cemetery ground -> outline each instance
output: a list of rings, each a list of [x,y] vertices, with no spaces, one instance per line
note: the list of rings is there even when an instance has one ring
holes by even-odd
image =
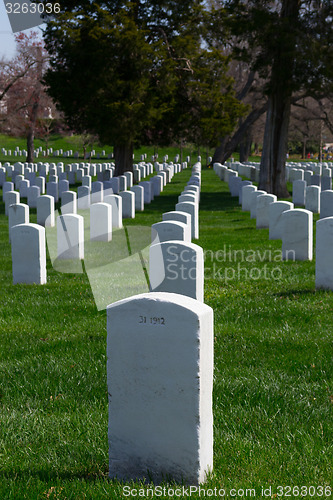
[[[221,182],[212,169],[203,169],[200,211],[200,239],[195,241],[205,251],[205,302],[214,309],[215,322],[213,411],[214,415],[214,470],[202,488],[206,490],[224,490],[226,498],[254,497],[253,490],[261,499],[262,486],[272,498],[284,496],[309,498],[330,496],[327,486],[332,486],[333,436],[333,324],[333,294],[328,291],[315,291],[315,262],[280,262],[281,240],[268,240],[268,229],[256,230],[256,222],[248,212],[242,212],[236,198],[231,198],[227,184]],[[0,203],[1,277],[0,334],[0,498],[5,499],[125,499],[123,486],[127,485],[139,496],[145,486],[141,483],[123,483],[108,480],[108,402],[106,382],[106,311],[97,311],[86,274],[62,274],[55,271],[48,260],[48,281],[46,285],[12,285],[11,261],[7,219]],[[191,175],[188,169],[177,175],[158,198],[125,225],[150,225],[162,219],[162,213],[174,209],[178,196]],[[164,493],[149,498],[172,498],[172,490],[181,485],[169,482]],[[191,498],[203,498],[203,493],[193,492]],[[299,488],[299,493],[288,490],[288,486]],[[30,221],[35,222],[34,210]]]

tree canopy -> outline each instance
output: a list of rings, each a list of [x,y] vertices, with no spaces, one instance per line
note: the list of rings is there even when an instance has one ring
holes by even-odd
[[[244,109],[235,96],[230,79],[225,76],[226,57],[205,47],[201,35],[202,5],[200,0],[168,1],[78,1],[66,0],[61,3],[62,11],[47,23],[45,42],[51,57],[49,70],[45,78],[50,94],[58,104],[71,127],[79,132],[90,132],[98,135],[101,141],[113,144],[118,173],[132,168],[132,147],[142,141],[160,144],[183,138],[216,145],[217,129],[225,133],[233,128]]]

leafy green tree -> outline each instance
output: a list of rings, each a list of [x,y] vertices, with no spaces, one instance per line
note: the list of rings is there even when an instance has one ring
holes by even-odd
[[[233,128],[236,120],[244,111],[233,92],[230,78],[226,78],[228,59],[210,48],[204,46],[201,33],[203,6],[201,0],[185,0],[181,2],[170,0],[148,1],[79,1],[65,0],[61,5],[62,11],[46,23],[45,42],[51,57],[50,68],[45,78],[50,94],[58,104],[70,127],[81,133],[97,134],[101,142],[113,144],[116,166],[116,175],[132,168],[133,148],[141,143],[162,145],[181,140],[200,142],[216,145],[216,139],[221,130],[227,131]]]

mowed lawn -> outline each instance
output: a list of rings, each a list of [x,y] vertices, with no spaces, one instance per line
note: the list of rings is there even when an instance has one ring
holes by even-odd
[[[214,470],[202,488],[224,490],[226,498],[253,497],[253,490],[259,498],[263,487],[273,497],[309,498],[328,497],[332,486],[333,434],[333,291],[315,291],[315,262],[280,262],[281,241],[269,241],[267,229],[257,230],[249,213],[242,212],[235,198],[231,198],[226,184],[221,182],[210,168],[202,170],[202,188],[200,210],[200,238],[196,243],[203,247],[205,254],[205,302],[214,309],[215,323],[214,421]],[[64,274],[56,272],[48,261],[48,281],[46,285],[12,285],[11,258],[4,204],[0,203],[1,274],[0,331],[0,499],[125,499],[123,486],[127,484],[139,496],[144,487],[142,483],[123,483],[108,480],[108,415],[106,377],[106,312],[97,310],[86,274]],[[190,176],[190,169],[176,175],[160,196],[129,224],[150,225],[161,220],[163,212],[173,210],[180,193]],[[172,490],[180,485],[169,484],[161,495],[157,493],[149,498],[172,498]],[[202,498],[204,494],[193,490],[191,498]],[[280,490],[279,486],[300,488]]]

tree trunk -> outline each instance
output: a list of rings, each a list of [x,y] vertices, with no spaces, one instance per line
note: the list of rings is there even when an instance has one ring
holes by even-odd
[[[261,159],[260,172],[259,189],[262,189],[279,197],[288,197],[290,196],[286,186],[285,165],[286,158],[288,133],[293,87],[293,76],[294,56],[297,42],[296,34],[292,29],[297,23],[300,8],[300,4],[299,0],[283,0],[281,9],[280,18],[284,21],[281,23],[284,33],[279,40],[272,63],[272,68],[270,81],[268,87],[268,107],[265,126],[263,150]],[[285,35],[288,30],[288,36]]]
[[[32,163],[34,160],[34,128],[32,127],[30,127],[28,131],[27,138],[27,156],[26,160],[28,163]]]
[[[290,99],[286,97],[284,93],[277,92],[269,97],[268,107],[265,127],[263,148],[260,167],[260,173],[259,188],[280,197],[289,197],[289,193],[286,186],[285,167],[290,111],[291,106]]]
[[[133,143],[117,145],[114,146],[115,172],[116,176],[122,175],[125,171],[129,171],[133,172]]]
[[[240,143],[240,162],[243,163],[247,161],[251,153],[252,139],[252,127],[249,127],[243,139]]]

